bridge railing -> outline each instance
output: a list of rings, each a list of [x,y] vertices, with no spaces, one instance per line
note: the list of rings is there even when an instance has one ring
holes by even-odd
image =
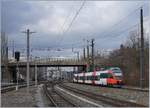
[[[62,59],[58,58],[60,59],[56,58],[47,58],[43,59],[32,59],[30,62],[31,65],[38,64],[43,64],[47,65],[45,64],[52,65],[60,65],[58,64],[63,65],[70,65],[68,64],[77,65],[82,65],[86,64],[86,61],[84,60],[70,59],[66,59],[60,58]],[[24,64],[27,62],[25,61],[21,61],[20,60],[19,65]],[[10,63],[16,63],[16,61],[12,62]]]

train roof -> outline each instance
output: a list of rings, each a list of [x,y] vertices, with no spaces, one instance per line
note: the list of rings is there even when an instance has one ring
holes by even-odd
[[[99,75],[101,73],[110,73],[110,71],[109,70],[106,70],[102,71],[96,71],[96,75]],[[85,74],[86,76],[91,75],[94,73],[92,72],[85,72]],[[84,74],[82,73],[77,73],[79,74],[74,74],[76,77],[77,75],[81,76]]]

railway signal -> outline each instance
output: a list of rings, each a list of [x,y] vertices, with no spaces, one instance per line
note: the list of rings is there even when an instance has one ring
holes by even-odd
[[[94,58],[95,60],[94,53],[94,39],[91,40],[92,53],[92,58],[91,56],[92,60],[92,70],[94,71],[95,66],[94,65]]]
[[[18,63],[20,59],[20,53],[21,52],[17,51],[15,53],[15,58],[17,62],[17,81],[16,90],[18,90],[18,84],[19,74],[19,70]]]
[[[18,62],[20,59],[20,53],[21,52],[17,51],[15,53],[15,58]]]

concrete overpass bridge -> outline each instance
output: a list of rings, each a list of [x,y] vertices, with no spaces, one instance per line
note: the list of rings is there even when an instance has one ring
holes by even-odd
[[[58,59],[53,60],[55,59],[44,59],[42,60],[34,60],[30,61],[30,67],[36,67],[34,66],[41,67],[86,67],[86,62],[83,60],[69,59],[62,59],[64,60]],[[27,62],[25,61],[20,61],[19,63],[18,61],[18,66],[21,67],[26,67]],[[16,67],[17,66],[17,62],[16,61],[14,62],[10,62],[8,63],[8,67]],[[1,65],[1,67],[4,67],[4,65]]]
[[[35,68],[37,65],[38,72],[41,73],[44,71],[42,70],[46,71],[46,68],[49,67],[77,67],[78,69],[78,71],[86,71],[86,62],[84,60],[68,59],[37,59],[39,60],[34,60],[30,61],[30,76],[31,78],[34,77]],[[9,61],[7,65],[8,66],[1,64],[1,66],[2,70],[6,68],[8,68],[7,71],[9,72],[3,71],[2,74],[2,78],[4,74],[7,80],[7,78],[11,80],[17,79],[16,78],[16,70],[17,62],[15,61]],[[19,61],[18,64],[19,69],[21,74],[25,76],[26,76],[26,72],[27,62],[25,61]],[[8,74],[5,74],[6,73]]]

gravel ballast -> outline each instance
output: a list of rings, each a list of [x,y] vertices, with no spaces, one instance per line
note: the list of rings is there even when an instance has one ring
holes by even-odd
[[[4,93],[1,94],[1,106],[4,107],[48,107],[49,103],[48,101],[49,101],[43,92],[45,92],[42,89],[42,85],[38,85],[38,87],[32,86],[30,86],[29,93],[27,93],[27,88],[25,87],[26,88],[22,88],[17,91],[15,91],[15,90]]]
[[[149,104],[149,92],[133,91],[125,89],[121,89],[106,87],[95,86],[83,84],[71,83],[64,83],[65,85],[77,88],[83,90],[84,90],[95,93],[106,96],[119,99],[122,100],[130,101],[133,102],[144,105],[148,106]]]
[[[35,87],[32,86],[31,88],[30,86],[29,93],[27,93],[27,89],[26,88],[22,88],[17,91],[15,91],[15,90],[4,93],[1,94],[1,99],[2,107],[35,107],[36,105],[35,98],[34,100],[35,91]]]

